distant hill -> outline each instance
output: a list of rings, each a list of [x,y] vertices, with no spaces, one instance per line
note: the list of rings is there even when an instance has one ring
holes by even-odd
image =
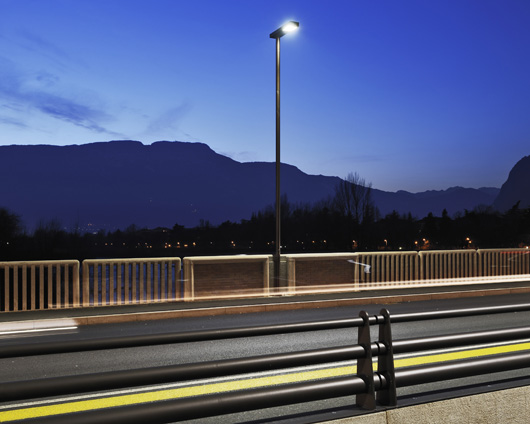
[[[519,202],[519,208],[526,208],[530,207],[530,156],[526,156],[519,161],[512,169],[509,174],[507,181],[502,186],[499,194],[494,203],[495,208],[503,212],[513,207]]]
[[[481,205],[490,206],[498,194],[500,189],[486,187],[477,189],[460,187],[452,187],[445,190],[436,191],[432,190],[416,193],[412,193],[404,191],[399,191],[395,193],[374,190],[374,200],[376,204],[382,206],[380,209],[383,216],[393,210],[403,213],[411,212],[412,216],[419,218],[425,217],[431,212],[436,216],[440,216],[445,208],[450,216],[465,210],[472,210],[476,207]]]
[[[30,232],[40,221],[45,222],[55,219],[68,229],[77,226],[113,230],[134,224],[140,227],[171,227],[176,223],[190,227],[198,225],[203,220],[215,225],[227,220],[238,222],[274,203],[275,195],[275,163],[254,162],[241,163],[216,153],[205,144],[161,141],[148,145],[135,141],[113,141],[80,145],[62,146],[0,146],[0,206],[20,215]],[[455,187],[442,191],[429,191],[420,193],[373,191],[374,200],[383,216],[395,210],[401,213],[411,212],[413,216],[421,218],[432,212],[439,217],[445,207],[450,214],[482,204],[491,205],[498,193],[495,188],[473,189]],[[281,174],[282,192],[286,194],[290,203],[314,203],[332,196],[340,178],[336,177],[309,175],[288,164],[282,164]]]

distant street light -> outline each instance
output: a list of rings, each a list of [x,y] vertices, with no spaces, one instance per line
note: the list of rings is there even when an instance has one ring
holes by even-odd
[[[275,243],[274,266],[275,287],[280,287],[280,257],[281,251],[280,228],[281,213],[280,208],[280,123],[280,38],[290,32],[296,31],[299,27],[299,22],[289,21],[270,34],[270,38],[276,39],[276,232]]]

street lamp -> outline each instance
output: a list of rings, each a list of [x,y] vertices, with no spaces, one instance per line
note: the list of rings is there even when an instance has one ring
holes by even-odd
[[[270,34],[270,38],[276,39],[276,230],[275,243],[274,266],[274,273],[275,285],[278,289],[280,285],[280,256],[281,252],[280,229],[280,144],[280,38],[290,32],[296,31],[299,27],[299,22],[289,21]]]

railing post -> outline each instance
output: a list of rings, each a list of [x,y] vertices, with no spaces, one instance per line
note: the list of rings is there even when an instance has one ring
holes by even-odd
[[[268,297],[270,294],[269,266],[269,262],[268,259],[267,259],[263,261],[263,286],[264,296]],[[290,294],[291,288],[290,279],[289,281],[287,290]],[[289,266],[288,269],[289,271]]]
[[[19,265],[17,263],[13,268],[13,284],[12,288],[13,298],[13,311],[17,311],[19,310],[18,306],[19,302],[19,295],[18,274],[18,269]]]
[[[184,261],[184,301],[194,301],[194,264],[189,258],[185,258]]]
[[[378,373],[382,374],[386,381],[386,385],[384,389],[377,392],[377,400],[379,404],[389,406],[397,406],[397,395],[395,375],[394,365],[393,348],[390,312],[386,309],[382,309],[380,313],[384,318],[384,322],[379,325],[379,341],[385,345],[386,351],[384,354],[379,353],[378,358]]]
[[[35,265],[31,265],[31,278],[30,276],[31,282],[31,294],[30,292],[31,304],[30,306],[32,311],[36,309],[36,295],[35,297],[36,291],[36,274]]]
[[[369,317],[366,311],[361,311],[359,315],[363,321],[363,325],[358,327],[358,344],[363,347],[365,351],[365,355],[361,358],[357,360],[357,375],[366,383],[366,392],[361,394],[356,395],[356,401],[357,405],[364,409],[372,410],[376,408],[373,365],[370,330]]]
[[[82,306],[89,306],[90,304],[89,297],[90,299],[90,287],[89,270],[89,266],[87,262],[83,260],[82,265],[82,286],[81,290],[82,294]]]
[[[417,255],[418,261],[418,271],[419,269],[417,281],[422,281],[426,279],[424,273],[425,266],[423,262],[423,257],[422,252],[418,252],[418,257]]]
[[[21,268],[22,276],[22,310],[25,311],[27,310],[27,264],[23,264]]]

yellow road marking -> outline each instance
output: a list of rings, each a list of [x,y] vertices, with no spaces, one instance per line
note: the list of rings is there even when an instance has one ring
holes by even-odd
[[[283,384],[308,380],[313,380],[355,373],[357,367],[351,366],[332,369],[325,369],[313,371],[287,374],[218,383],[174,389],[109,397],[98,399],[22,409],[4,412],[0,412],[0,422],[17,420],[76,412],[142,403],[217,393]]]
[[[399,368],[422,365],[439,362],[443,362],[471,358],[475,357],[517,352],[530,349],[530,343],[519,343],[521,344],[508,345],[485,348],[462,351],[433,355],[400,359],[395,360],[394,363],[395,368]]]
[[[317,370],[254,378],[173,389],[163,390],[102,398],[11,410],[11,411],[0,412],[0,423],[53,415],[57,415],[99,409],[189,397],[247,389],[277,385],[350,375],[355,375],[357,366],[344,366]],[[530,342],[517,344],[477,349],[395,360],[395,367],[399,368],[476,357],[530,350]]]

